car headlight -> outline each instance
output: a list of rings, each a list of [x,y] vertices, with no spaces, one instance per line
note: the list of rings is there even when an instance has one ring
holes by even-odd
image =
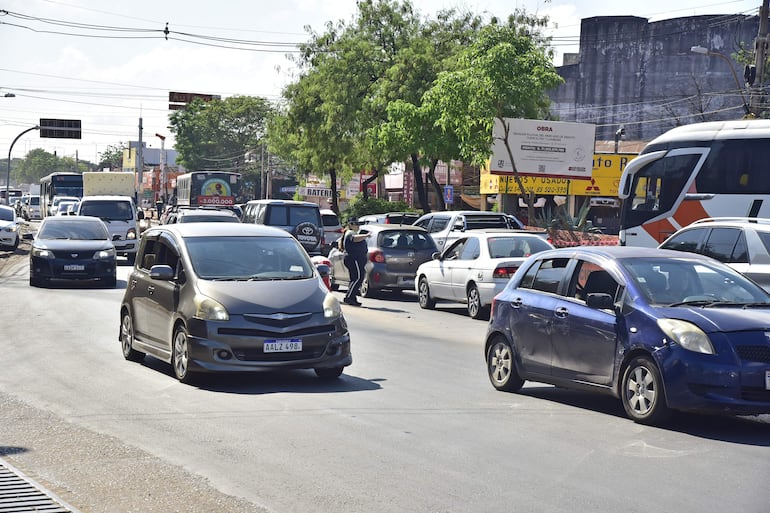
[[[134,228],[130,228],[128,231],[126,236],[127,240],[132,240],[137,238],[136,231]]]
[[[94,254],[94,258],[98,260],[105,260],[114,259],[116,255],[115,248],[110,248],[112,249],[98,251]]]
[[[14,225],[12,225],[4,228],[3,231],[10,232],[8,233],[13,233],[17,231],[18,229],[18,227]]]
[[[204,320],[227,321],[229,320],[229,314],[223,305],[214,299],[201,295],[196,295],[194,299],[194,303],[196,307],[195,317]]]
[[[52,251],[46,249],[36,248],[33,247],[31,253],[33,257],[45,259],[54,259],[55,257]]]
[[[324,317],[328,319],[335,319],[342,315],[342,310],[340,304],[338,300],[333,294],[330,293],[325,296],[323,303]]]
[[[714,349],[707,335],[699,328],[695,325],[686,321],[674,319],[660,319],[656,322],[666,336],[673,342],[690,351],[708,354],[714,354]]]

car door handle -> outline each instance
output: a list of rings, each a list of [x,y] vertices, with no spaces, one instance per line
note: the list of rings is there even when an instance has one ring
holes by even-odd
[[[564,318],[568,317],[569,313],[568,309],[565,307],[560,307],[555,310],[555,316],[559,318]]]
[[[151,285],[147,287],[147,290],[149,295],[152,295],[154,293],[155,289],[155,287]]]
[[[510,304],[512,308],[521,308],[523,302],[521,298],[516,298],[511,301]]]

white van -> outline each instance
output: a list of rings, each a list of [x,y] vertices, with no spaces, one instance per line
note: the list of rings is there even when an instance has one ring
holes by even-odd
[[[78,206],[77,215],[100,217],[105,223],[110,233],[117,255],[126,256],[130,264],[134,264],[139,242],[139,235],[137,229],[137,221],[143,219],[144,215],[142,211],[138,211],[132,198],[127,196],[103,196],[86,196],[81,199]]]

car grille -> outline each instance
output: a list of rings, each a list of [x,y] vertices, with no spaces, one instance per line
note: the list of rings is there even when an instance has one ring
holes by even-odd
[[[741,398],[746,401],[759,402],[770,403],[770,390],[766,390],[762,388],[742,387],[741,392]]]
[[[736,347],[736,351],[741,360],[748,362],[770,363],[770,346],[764,345],[740,345]]]
[[[276,338],[289,338],[302,337],[331,334],[335,331],[335,325],[324,325],[320,326],[313,326],[290,330],[275,330],[251,328],[231,328],[223,327],[218,329],[217,333],[221,335],[227,335],[245,337]]]
[[[237,359],[243,361],[293,361],[319,358],[324,352],[326,346],[317,346],[304,349],[300,352],[282,353],[265,353],[260,349],[240,349],[234,350],[234,354]]]

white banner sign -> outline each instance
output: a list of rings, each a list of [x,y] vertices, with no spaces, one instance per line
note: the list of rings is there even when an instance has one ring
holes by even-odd
[[[590,124],[523,119],[514,119],[506,118],[505,123],[509,126],[508,139],[517,172],[522,175],[545,176],[579,179],[591,179],[592,161],[594,149],[595,126]],[[493,134],[493,153],[490,164],[492,174],[513,174],[514,169],[503,141],[505,131],[502,123],[496,119]]]

